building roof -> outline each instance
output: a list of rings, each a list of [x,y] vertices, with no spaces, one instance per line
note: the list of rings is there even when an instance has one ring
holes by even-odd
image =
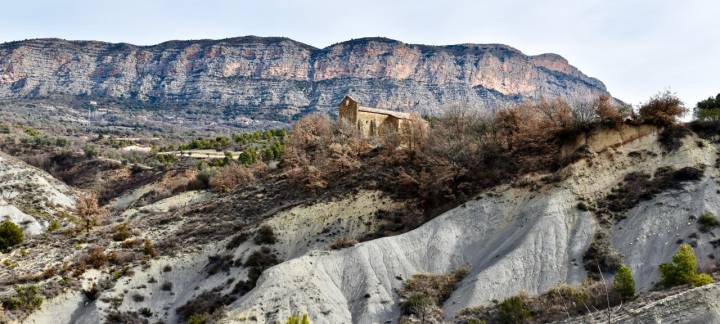
[[[339,107],[350,105],[348,102],[354,103],[357,107],[358,111],[368,112],[371,113],[382,114],[394,117],[401,119],[407,119],[411,118],[411,114],[407,113],[390,110],[371,107],[361,106],[356,100],[349,96],[345,96]]]
[[[400,112],[389,110],[370,107],[367,107],[358,105],[358,111],[368,112],[373,113],[382,114],[392,116],[401,119],[408,119],[412,116],[408,113]]]

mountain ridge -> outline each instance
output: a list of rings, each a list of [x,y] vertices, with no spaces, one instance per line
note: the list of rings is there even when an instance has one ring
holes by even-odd
[[[600,80],[587,76],[560,55],[549,53],[529,56],[510,46],[499,44],[481,44],[433,45],[409,44],[388,38],[376,37],[354,39],[319,48],[284,37],[243,36],[216,40],[172,40],[153,45],[140,46],[126,43],[110,43],[98,41],[72,41],[55,38],[34,39],[0,44],[0,99],[25,99],[62,97],[122,101],[149,106],[206,106],[227,110],[234,116],[290,121],[312,111],[332,113],[337,102],[348,93],[368,105],[429,114],[442,113],[447,105],[463,105],[480,110],[493,110],[500,106],[530,99],[561,97],[571,101],[589,100],[600,95],[609,95],[605,86]]]

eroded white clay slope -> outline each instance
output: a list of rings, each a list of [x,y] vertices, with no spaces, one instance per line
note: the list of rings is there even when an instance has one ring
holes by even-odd
[[[525,188],[497,188],[495,194],[486,195],[442,215],[413,231],[402,235],[370,241],[345,250],[328,252],[314,252],[271,268],[264,273],[255,289],[231,306],[225,322],[238,322],[254,316],[261,321],[281,320],[294,312],[307,312],[315,323],[380,323],[397,320],[399,311],[397,290],[402,287],[403,280],[419,272],[447,272],[467,264],[471,271],[444,306],[445,316],[450,318],[461,309],[503,299],[522,291],[532,294],[541,292],[561,282],[577,283],[586,278],[581,259],[597,228],[592,215],[576,208],[580,198],[595,200],[604,196],[630,172],[641,171],[650,173],[662,166],[682,167],[714,164],[716,153],[714,148],[696,146],[692,138],[687,139],[684,147],[674,153],[664,154],[652,134],[621,147],[598,153],[590,163],[582,161],[563,171],[568,177],[560,183],[547,185],[539,193]],[[637,237],[650,225],[653,216],[667,219],[656,230],[674,231],[664,226],[682,219],[687,223],[688,214],[675,212],[655,213],[650,209],[645,217],[629,217],[641,223],[623,227],[627,230],[613,244],[628,256],[625,261],[634,269],[656,268],[658,263],[669,260],[676,247],[657,250],[654,239],[648,239],[647,244],[627,244],[623,240]],[[675,210],[685,204],[692,205],[697,198],[681,198],[685,195],[695,195],[692,188],[707,186],[715,172],[709,169],[703,181],[693,184],[681,194],[667,192],[636,207],[630,213],[643,213],[643,205],[659,205],[677,199]],[[650,282],[657,280],[657,274],[642,270],[639,287],[647,289]],[[634,257],[657,252],[656,258]],[[635,151],[651,152],[655,154],[628,155]],[[688,213],[704,209],[694,206]]]

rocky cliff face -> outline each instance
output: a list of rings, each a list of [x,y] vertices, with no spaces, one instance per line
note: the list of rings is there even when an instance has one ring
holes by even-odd
[[[469,44],[442,46],[413,45],[382,38],[370,38],[354,40],[319,49],[285,38],[263,38],[253,36],[219,40],[173,41],[151,46],[51,39],[40,39],[0,44],[0,99],[55,98],[90,98],[123,102],[132,105],[165,106],[205,106],[223,109],[227,115],[287,120],[309,111],[332,111],[342,97],[349,94],[365,104],[406,111],[437,113],[447,106],[459,104],[478,109],[493,109],[501,104],[532,98],[561,96],[571,100],[583,100],[608,92],[600,81],[586,76],[560,56],[553,54],[527,56],[512,47],[494,44],[485,45]]]

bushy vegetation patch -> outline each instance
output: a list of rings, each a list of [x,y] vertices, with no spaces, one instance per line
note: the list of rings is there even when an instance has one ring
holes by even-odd
[[[647,102],[642,105],[639,110],[639,114],[643,121],[655,124],[655,125],[662,126],[674,125],[678,120],[687,110],[684,106],[683,102],[675,95],[669,91],[665,91],[658,94],[653,97]]]
[[[720,120],[694,120],[688,125],[691,130],[700,137],[716,143],[720,140]]]
[[[213,314],[224,306],[232,302],[234,299],[224,296],[217,292],[213,291],[207,291],[202,293],[182,306],[177,308],[176,312],[182,321],[189,321],[194,315],[203,314]]]
[[[254,238],[254,242],[259,245],[271,245],[276,243],[277,239],[275,235],[272,227],[268,225],[262,225],[258,230]]]
[[[0,252],[8,249],[23,242],[24,238],[23,232],[21,228],[9,220],[5,220],[0,223]]]
[[[172,291],[173,284],[170,282],[164,282],[161,286],[161,290],[166,291]]]
[[[87,254],[83,256],[81,262],[83,262],[87,265],[93,268],[98,269],[105,265],[108,261],[108,257],[105,253],[105,248],[98,246],[93,246],[88,250]]]
[[[499,319],[501,323],[515,324],[516,323],[525,323],[533,316],[528,308],[528,296],[520,294],[520,295],[510,297],[504,300],[498,305]]]
[[[18,310],[27,312],[31,312],[40,308],[45,298],[40,294],[38,286],[32,285],[27,285],[25,286],[16,286],[14,296],[3,299],[2,303],[5,308],[11,310]]]
[[[473,323],[473,321],[492,323],[545,323],[561,321],[570,317],[582,315],[591,311],[602,310],[621,304],[622,298],[611,283],[599,281],[587,281],[579,285],[569,285],[563,284],[553,288],[540,295],[531,297],[523,293],[508,298],[494,305],[463,309],[457,317],[460,322]]]
[[[93,283],[92,286],[87,289],[82,289],[83,296],[84,296],[86,300],[91,302],[97,299],[101,293],[100,289],[96,283]]]
[[[214,190],[219,191],[227,191],[235,188],[241,185],[250,185],[255,182],[255,176],[253,170],[245,166],[237,164],[231,163],[219,169],[217,173],[209,179],[209,187]]]
[[[691,135],[692,131],[688,128],[682,125],[670,125],[663,128],[663,130],[659,133],[658,140],[665,150],[669,152],[675,151],[681,147],[683,138]]]
[[[696,109],[694,113],[698,120],[705,121],[720,121],[720,93],[714,97],[710,97],[697,103]]]
[[[226,249],[231,250],[236,248],[240,246],[240,245],[248,240],[250,236],[249,233],[245,232],[241,232],[241,233],[234,235],[226,245]]]
[[[615,275],[613,282],[613,287],[623,300],[627,300],[633,298],[635,295],[636,288],[635,283],[631,270],[627,266],[623,265],[619,267]]]
[[[599,229],[595,234],[591,243],[586,252],[584,253],[583,258],[584,265],[589,275],[595,279],[599,279],[599,272],[607,273],[612,272],[618,269],[622,262],[621,254],[613,247],[609,233],[603,229]]]
[[[118,225],[115,227],[115,232],[112,237],[113,241],[121,242],[124,241],[130,237],[131,235],[128,224],[127,223],[123,223]]]
[[[704,173],[704,169],[701,165],[700,167],[686,167],[676,170],[671,167],[665,167],[657,169],[653,177],[643,172],[633,172],[626,175],[621,185],[616,188],[602,200],[598,204],[601,212],[606,212],[616,219],[620,219],[624,217],[623,212],[635,207],[639,202],[649,200],[661,193],[667,190],[674,190],[681,189],[685,183],[692,181],[697,181],[701,179]]]
[[[457,283],[461,281],[468,273],[468,269],[464,267],[446,274],[425,273],[415,274],[405,283],[403,288],[400,293],[401,301],[401,307],[404,316],[411,316],[418,319],[423,323],[437,316],[442,315],[440,308],[443,302],[447,300],[455,289]]]
[[[345,237],[341,237],[334,241],[329,247],[329,248],[333,250],[337,250],[351,247],[359,243],[358,242],[357,240]]]
[[[107,324],[146,324],[150,322],[146,319],[141,317],[141,315],[136,312],[126,312],[112,311],[107,314],[105,319]]]
[[[720,223],[717,219],[717,218],[713,213],[709,212],[704,212],[699,216],[697,221],[700,226],[700,230],[703,232],[708,232],[720,225]]]
[[[219,272],[224,272],[228,273],[233,265],[233,259],[232,255],[213,255],[208,257],[208,263],[205,267],[205,270],[209,276],[213,275]]]
[[[157,252],[152,241],[147,238],[143,240],[143,253],[151,258],[155,257],[157,256]]]
[[[310,324],[309,318],[307,314],[303,314],[302,316],[298,315],[293,315],[289,316],[285,324]]]
[[[664,263],[659,266],[661,277],[661,284],[666,287],[670,287],[685,284],[691,284],[696,287],[708,284],[713,282],[712,277],[707,274],[697,272],[697,262],[695,254],[692,247],[687,244],[681,244],[672,259],[671,263]]]
[[[245,294],[255,287],[259,278],[263,271],[281,262],[280,261],[273,251],[268,247],[263,247],[251,254],[243,264],[248,270],[247,279],[237,282],[230,295],[236,298]],[[236,266],[243,262],[239,259],[235,261]]]

